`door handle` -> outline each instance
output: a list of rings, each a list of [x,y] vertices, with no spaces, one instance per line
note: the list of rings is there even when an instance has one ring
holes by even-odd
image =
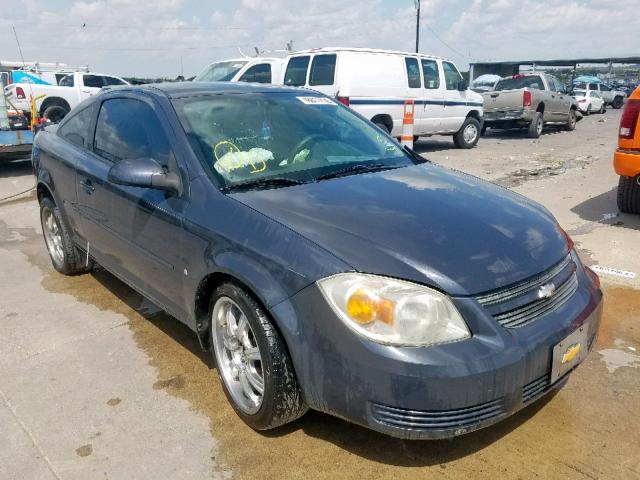
[[[85,191],[87,194],[91,194],[95,191],[95,187],[93,185],[91,180],[90,179],[87,179],[80,181],[80,183],[83,187]]]

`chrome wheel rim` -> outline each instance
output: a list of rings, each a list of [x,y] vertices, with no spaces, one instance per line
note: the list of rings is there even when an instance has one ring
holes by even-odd
[[[478,130],[476,126],[472,123],[469,123],[465,128],[463,132],[463,137],[464,141],[468,144],[473,143],[478,135]]]
[[[542,133],[543,127],[543,123],[542,119],[540,119],[537,121],[536,130],[538,134],[540,134]]]
[[[264,377],[262,357],[253,331],[245,314],[233,300],[227,297],[220,297],[213,306],[211,322],[213,344],[219,373],[236,405],[244,412],[248,414],[255,414],[261,407],[264,394]]]
[[[51,257],[56,264],[62,264],[64,260],[64,254],[62,234],[60,226],[52,211],[47,207],[43,207],[41,215],[41,222],[46,245]]]

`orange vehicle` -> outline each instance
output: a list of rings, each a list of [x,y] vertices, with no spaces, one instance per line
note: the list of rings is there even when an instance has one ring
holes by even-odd
[[[620,176],[617,197],[618,208],[623,213],[640,213],[640,86],[631,95],[626,103],[621,119],[619,133],[618,147],[614,155],[614,170]]]

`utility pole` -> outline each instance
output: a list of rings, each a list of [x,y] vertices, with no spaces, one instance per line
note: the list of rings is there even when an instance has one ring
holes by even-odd
[[[416,20],[416,45],[415,49],[416,53],[419,53],[419,34],[420,12],[420,0],[414,0],[414,3],[417,11]]]

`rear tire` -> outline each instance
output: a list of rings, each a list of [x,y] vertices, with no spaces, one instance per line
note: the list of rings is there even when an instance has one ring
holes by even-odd
[[[227,282],[216,288],[210,300],[209,315],[212,352],[217,368],[217,372],[226,396],[237,414],[247,425],[256,430],[265,430],[274,428],[293,421],[302,416],[309,409],[304,401],[286,345],[264,310],[244,289],[233,283]]]
[[[600,114],[604,114],[606,110],[605,107],[605,103],[603,102],[598,112]]]
[[[571,131],[575,130],[577,121],[576,111],[572,108],[569,112],[567,122],[565,126],[566,130]]]
[[[585,113],[586,116],[589,116],[591,114],[592,110],[591,103],[590,106],[589,104]]]
[[[69,229],[63,219],[60,210],[53,201],[48,197],[43,197],[40,202],[40,216],[45,244],[49,253],[54,269],[59,272],[66,275],[75,275],[88,272],[93,268],[93,261],[90,257],[87,263],[87,256],[81,252],[76,246],[73,241]]]
[[[373,123],[378,127],[384,131],[388,134],[392,133],[391,132],[385,123],[377,122]]]
[[[638,185],[638,177],[632,177],[620,176],[617,194],[617,203],[619,211],[625,213],[633,213],[635,214],[640,213],[640,185]]]
[[[41,116],[49,120],[53,123],[58,123],[70,112],[67,108],[61,105],[57,104],[49,105],[43,112]]]
[[[542,133],[544,125],[543,116],[541,112],[536,112],[535,116],[529,125],[527,133],[527,137],[532,138],[539,138]]]
[[[624,102],[623,97],[619,96],[617,96],[613,99],[615,100],[612,103],[612,107],[615,109],[617,109],[621,108]]]
[[[455,146],[462,149],[469,149],[474,147],[479,140],[481,128],[480,123],[475,117],[467,117],[460,129],[454,134],[453,139]]]

